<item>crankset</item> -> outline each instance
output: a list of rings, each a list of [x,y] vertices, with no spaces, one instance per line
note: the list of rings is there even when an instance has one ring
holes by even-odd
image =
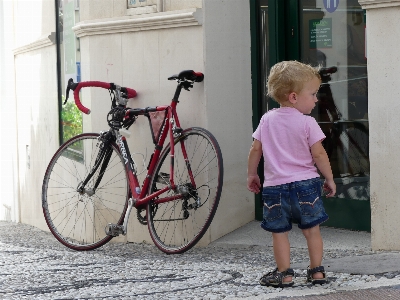
[[[148,224],[147,219],[147,215],[146,211],[148,211],[144,208],[138,208],[137,211],[137,218],[141,225],[146,225]],[[157,212],[158,206],[157,204],[151,204],[151,212],[153,218]]]

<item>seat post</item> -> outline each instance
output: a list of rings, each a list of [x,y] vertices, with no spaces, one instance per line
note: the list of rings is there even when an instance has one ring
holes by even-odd
[[[172,101],[175,102],[179,102],[178,100],[183,86],[183,82],[179,82],[177,87],[173,98]]]

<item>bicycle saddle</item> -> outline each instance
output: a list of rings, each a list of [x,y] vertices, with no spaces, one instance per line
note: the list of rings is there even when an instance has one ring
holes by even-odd
[[[188,80],[196,82],[202,82],[204,78],[204,74],[200,72],[196,72],[192,70],[186,70],[182,71],[178,74],[170,76],[168,79],[169,80]]]
[[[326,83],[330,81],[331,80],[331,76],[330,75],[337,72],[337,67],[335,66],[331,66],[333,67],[325,68],[320,68],[318,72],[321,78],[322,82],[322,83]]]

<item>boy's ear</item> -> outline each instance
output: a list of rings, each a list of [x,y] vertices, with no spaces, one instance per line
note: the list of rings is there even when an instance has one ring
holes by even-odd
[[[293,93],[290,93],[288,99],[290,103],[295,104],[297,101],[297,94],[295,92],[291,92]]]

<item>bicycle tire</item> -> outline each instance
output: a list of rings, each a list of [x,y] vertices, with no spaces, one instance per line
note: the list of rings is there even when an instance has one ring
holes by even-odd
[[[220,199],[223,182],[223,162],[220,148],[214,136],[207,130],[200,128],[191,128],[184,131],[174,142],[174,184],[188,187],[188,199],[175,200],[155,205],[153,200],[147,204],[147,217],[149,232],[154,243],[160,250],[168,254],[175,254],[182,253],[190,249],[199,242],[209,227],[215,215]],[[170,145],[168,145],[161,154],[150,183],[150,193],[157,191],[169,184],[169,173],[171,169],[170,152]],[[188,167],[189,162],[195,181],[196,189],[191,189]],[[188,163],[186,163],[182,153],[182,142],[187,152]],[[193,208],[196,202],[194,198],[196,193],[200,198],[197,209]],[[163,194],[162,196],[173,196],[176,192],[170,190],[167,195]]]
[[[128,203],[129,187],[122,156],[116,144],[110,142],[111,156],[99,185],[93,194],[89,193],[79,193],[76,189],[90,171],[99,151],[99,147],[104,144],[98,140],[99,134],[93,133],[86,133],[74,137],[64,143],[55,153],[48,166],[44,177],[42,189],[42,206],[45,219],[50,230],[57,240],[69,248],[80,251],[93,250],[109,242],[113,238],[105,234],[105,228],[108,223],[122,224]],[[92,188],[96,179],[99,175],[101,165],[87,184],[87,188]]]

